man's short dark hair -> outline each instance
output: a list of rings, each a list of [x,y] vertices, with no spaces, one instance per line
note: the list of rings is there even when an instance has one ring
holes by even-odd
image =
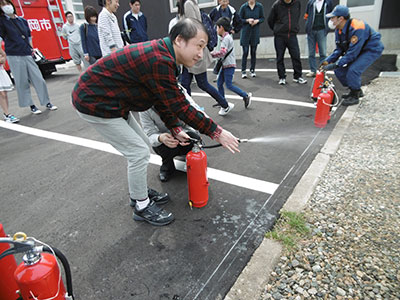
[[[225,31],[229,32],[230,30],[230,19],[226,17],[222,17],[218,19],[216,23],[217,26],[221,26],[223,27]]]
[[[351,16],[350,15],[350,14],[346,16],[344,16],[342,17],[346,20],[349,20]]]
[[[67,17],[69,15],[73,15],[71,11],[67,11],[66,13],[65,11],[65,17]]]
[[[208,37],[207,31],[203,24],[197,20],[192,18],[185,18],[181,20],[174,26],[173,26],[169,34],[171,41],[173,41],[179,36],[181,36],[186,42],[196,36],[199,30],[205,32]]]
[[[135,2],[139,2],[141,5],[141,1],[139,0],[130,0],[130,4],[132,4],[132,6]]]

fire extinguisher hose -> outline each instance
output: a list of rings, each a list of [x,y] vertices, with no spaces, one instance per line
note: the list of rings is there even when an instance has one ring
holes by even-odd
[[[73,299],[74,299],[73,293],[72,280],[71,271],[70,266],[67,259],[63,253],[59,250],[57,248],[51,247],[43,246],[43,251],[45,252],[54,253],[56,256],[61,262],[63,266],[65,273],[66,278],[67,292],[69,296]]]

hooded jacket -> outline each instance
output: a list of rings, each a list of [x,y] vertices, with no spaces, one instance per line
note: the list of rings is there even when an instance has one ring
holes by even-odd
[[[272,31],[273,30],[275,36],[285,36],[290,37],[290,35],[296,35],[299,31],[299,21],[301,13],[301,5],[300,1],[296,0],[292,0],[291,3],[287,3],[283,0],[276,0],[272,6],[268,19],[268,24]]]

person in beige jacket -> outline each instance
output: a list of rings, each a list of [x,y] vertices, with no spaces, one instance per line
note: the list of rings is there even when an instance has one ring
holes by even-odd
[[[193,67],[187,68],[183,67],[182,76],[182,85],[190,95],[191,93],[190,85],[194,76],[196,80],[198,87],[207,93],[215,99],[220,107],[219,115],[223,116],[228,114],[233,108],[235,104],[226,102],[225,97],[220,94],[217,89],[210,84],[207,79],[207,67],[212,63],[212,58],[209,51],[206,46],[203,51],[203,58],[196,63]],[[197,0],[179,0],[178,11],[180,18],[192,18],[202,22],[201,13],[198,5]]]

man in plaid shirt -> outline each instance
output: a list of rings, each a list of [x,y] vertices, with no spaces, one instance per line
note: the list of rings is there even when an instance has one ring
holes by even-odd
[[[93,125],[98,132],[115,148],[123,154],[128,160],[128,180],[131,203],[134,208],[133,219],[139,221],[145,221],[153,225],[161,226],[171,223],[174,219],[173,215],[158,206],[169,201],[169,194],[161,194],[147,187],[147,169],[150,153],[146,136],[132,115],[129,111],[144,111],[154,106],[164,123],[181,145],[188,145],[188,135],[182,130],[179,119],[194,128],[216,140],[233,153],[239,151],[237,138],[190,105],[177,85],[178,65],[189,67],[193,66],[198,60],[202,59],[203,49],[207,44],[208,38],[205,27],[196,20],[187,18],[177,23],[171,31],[170,36],[166,38],[127,46],[99,60],[82,74],[72,92],[72,102],[80,117]]]

